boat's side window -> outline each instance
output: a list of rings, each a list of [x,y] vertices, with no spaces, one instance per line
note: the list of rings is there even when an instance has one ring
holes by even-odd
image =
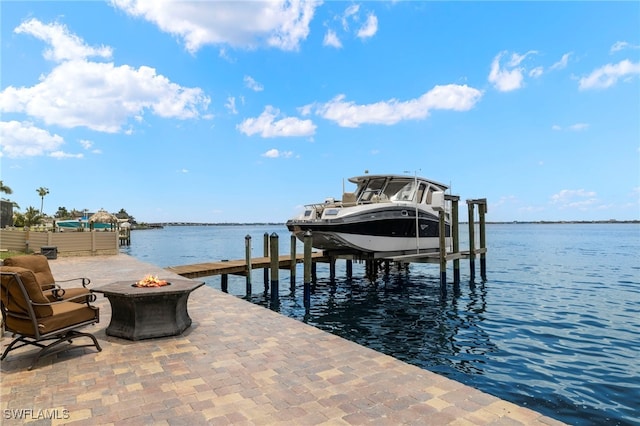
[[[415,190],[413,181],[410,181],[403,186],[391,199],[401,201],[412,201],[415,195],[414,190]]]
[[[406,183],[405,181],[391,180],[386,186],[384,189],[384,194],[387,198],[392,200],[396,200],[399,192],[404,186]]]
[[[432,203],[432,199],[434,191],[434,188],[430,186],[428,190],[427,195],[425,202],[426,204],[430,204]]]

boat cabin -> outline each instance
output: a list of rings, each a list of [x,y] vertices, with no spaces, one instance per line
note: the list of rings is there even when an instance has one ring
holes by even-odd
[[[307,205],[302,217],[303,220],[309,220],[334,217],[339,214],[342,208],[370,205],[376,203],[405,203],[431,205],[435,209],[445,201],[437,195],[443,195],[448,186],[424,178],[402,175],[365,175],[348,179],[357,186],[354,192],[344,192],[341,201],[333,198],[327,198],[323,204],[313,204]]]
[[[348,179],[357,185],[356,191],[352,195],[344,194],[349,199],[355,198],[357,204],[363,204],[376,202],[393,201],[404,201],[418,203],[431,204],[433,199],[433,193],[446,191],[447,187],[445,185],[422,178],[406,176],[387,175],[381,176],[370,176],[366,175]]]

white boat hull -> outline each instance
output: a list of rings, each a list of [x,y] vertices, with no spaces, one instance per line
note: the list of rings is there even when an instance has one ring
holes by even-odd
[[[306,233],[310,231],[313,247],[327,251],[346,251],[364,253],[403,253],[408,254],[424,251],[438,250],[440,243],[439,214],[445,214],[445,239],[448,246],[450,233],[449,214],[444,205],[444,186],[427,180],[402,176],[382,176],[377,175],[350,179],[360,185],[355,193],[345,193],[341,202],[330,198],[322,204],[307,205],[305,212],[298,217],[287,221],[287,228],[303,242]],[[377,189],[372,189],[372,182],[377,183]],[[420,188],[419,193],[414,190]]]

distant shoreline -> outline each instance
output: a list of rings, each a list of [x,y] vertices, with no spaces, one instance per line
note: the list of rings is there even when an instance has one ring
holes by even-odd
[[[159,228],[167,226],[281,226],[285,226],[285,223],[273,222],[260,222],[238,223],[231,223],[227,222],[213,223],[189,222],[161,222],[157,223],[147,223],[140,225],[132,229],[150,229]],[[590,221],[584,220],[586,221],[487,221],[486,224],[640,224],[640,220],[610,220]],[[461,221],[460,224],[468,224],[468,222]]]

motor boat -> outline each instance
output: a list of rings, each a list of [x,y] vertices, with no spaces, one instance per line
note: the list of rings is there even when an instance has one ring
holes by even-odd
[[[422,177],[405,175],[374,175],[366,174],[347,179],[357,186],[353,192],[343,192],[342,199],[327,198],[324,202],[306,205],[304,211],[298,216],[287,221],[286,226],[299,240],[304,241],[305,233],[310,232],[313,248],[337,252],[412,254],[439,250],[439,213],[444,212],[445,232],[445,244],[450,245],[450,205],[445,200],[446,185]]]

